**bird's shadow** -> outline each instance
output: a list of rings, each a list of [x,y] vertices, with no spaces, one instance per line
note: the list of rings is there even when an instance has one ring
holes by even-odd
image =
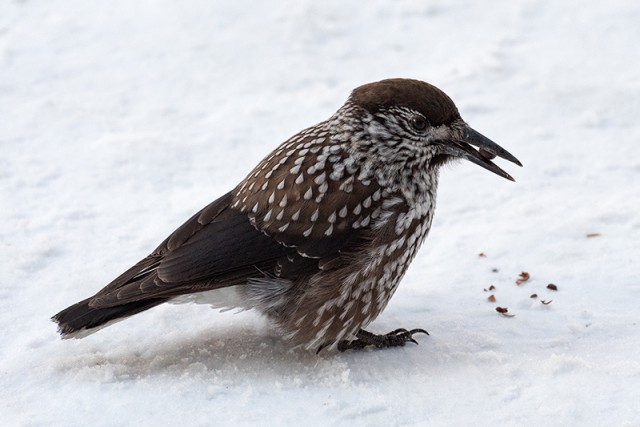
[[[53,363],[54,370],[67,375],[73,375],[82,380],[98,380],[104,382],[142,379],[157,376],[173,376],[181,378],[186,376],[235,375],[239,373],[250,373],[254,377],[258,375],[271,376],[285,373],[289,376],[304,375],[329,367],[333,369],[347,368],[349,359],[364,357],[368,350],[355,354],[339,353],[334,350],[324,350],[318,354],[301,348],[291,348],[290,344],[276,335],[265,335],[263,331],[254,331],[238,326],[212,332],[205,330],[186,336],[159,338],[151,344],[136,342],[123,343],[116,348],[105,346],[103,342],[97,340],[88,345],[80,341],[62,357]]]

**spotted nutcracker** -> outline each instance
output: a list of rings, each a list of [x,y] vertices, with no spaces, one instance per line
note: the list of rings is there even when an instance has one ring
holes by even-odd
[[[294,344],[317,350],[328,347],[344,350],[369,346],[386,347],[403,345],[423,329],[399,329],[381,336],[362,330],[383,311],[432,225],[440,167],[453,159],[464,158],[509,180],[514,178],[490,161],[497,156],[522,166],[514,156],[467,125],[451,99],[439,89],[422,81],[406,79],[389,79],[357,87],[345,103],[332,117],[291,137],[260,162],[238,186],[200,211],[175,231],[150,254],[91,297],[68,307],[53,317],[63,337],[81,337],[111,323],[176,298],[188,296],[221,307],[253,308],[269,317],[283,336]]]

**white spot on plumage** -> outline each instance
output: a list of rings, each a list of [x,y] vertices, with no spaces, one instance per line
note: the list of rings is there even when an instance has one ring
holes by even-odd
[[[285,185],[285,181],[284,179],[277,185],[277,189],[280,190],[284,189]]]
[[[293,175],[295,175],[299,173],[300,169],[300,165],[296,165],[291,168],[290,168],[289,172]]]
[[[355,162],[356,161],[352,158],[348,158],[345,160],[345,164],[347,171],[348,175],[354,175],[357,171],[358,167]]]
[[[372,296],[371,292],[367,292],[362,296],[361,301],[367,303],[371,302]]]
[[[334,165],[334,166],[333,170],[329,176],[330,180],[337,181],[343,178],[344,174],[344,168],[339,165]]]
[[[343,191],[347,193],[351,193],[353,190],[353,180],[354,180],[353,176],[348,177],[343,183],[342,182],[339,188]]]
[[[285,194],[282,199],[280,203],[279,202],[279,206],[283,208],[287,206],[287,194]]]
[[[263,220],[264,222],[268,222],[270,219],[272,214],[272,210],[269,210],[265,216]]]
[[[268,203],[271,204],[275,201],[275,192],[271,192],[273,193],[269,196],[268,201]]]
[[[327,236],[330,236],[333,232],[333,224],[331,224],[327,230],[326,230],[324,234]]]
[[[354,207],[353,212],[353,214],[358,215],[361,213],[361,208],[362,208],[360,203],[359,203]]]
[[[299,185],[300,184],[304,181],[304,174],[302,173],[296,177],[295,184]]]
[[[319,185],[325,183],[326,175],[326,173],[324,172],[314,178],[314,182]]]
[[[305,193],[303,197],[304,197],[305,200],[309,200],[311,199],[313,194],[311,186]]]
[[[314,227],[313,224],[312,226],[304,231],[303,234],[304,237],[309,237],[309,236],[311,233]]]
[[[289,226],[289,223],[287,223],[282,226],[278,228],[279,233],[280,232],[284,232]]]
[[[294,323],[296,327],[300,327],[305,319],[307,315],[308,314],[303,314],[305,315],[300,316]]]
[[[335,210],[328,218],[328,221],[333,224],[336,221],[337,217]]]
[[[347,205],[345,205],[338,213],[338,214],[341,218],[345,218],[346,217],[348,212]]]
[[[299,209],[292,215],[291,219],[294,221],[297,221],[299,219],[300,213],[301,210]]]
[[[281,221],[284,215],[284,209],[282,210],[277,214],[276,219],[276,220]]]
[[[355,302],[355,300],[349,300],[344,306],[341,314],[339,317],[340,320],[344,320],[344,319],[347,315],[353,306]]]
[[[311,216],[310,219],[313,222],[317,221],[317,220],[319,216],[319,209],[316,209]]]

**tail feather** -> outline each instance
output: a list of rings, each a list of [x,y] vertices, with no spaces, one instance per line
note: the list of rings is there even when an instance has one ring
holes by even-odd
[[[137,301],[109,307],[96,308],[89,305],[92,298],[88,298],[73,305],[63,310],[52,317],[52,320],[58,324],[58,330],[63,338],[79,338],[97,331],[103,327],[107,326],[115,321],[122,320],[130,316],[151,308],[167,301],[167,298],[157,298]]]

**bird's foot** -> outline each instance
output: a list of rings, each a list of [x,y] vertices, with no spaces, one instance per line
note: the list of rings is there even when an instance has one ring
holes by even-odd
[[[404,346],[408,342],[419,344],[413,337],[414,334],[419,333],[423,333],[429,335],[427,331],[423,329],[416,329],[408,330],[401,328],[385,334],[377,335],[361,329],[356,333],[356,339],[351,341],[345,340],[339,342],[337,348],[339,351],[354,350],[358,350],[370,346],[374,346],[378,348],[384,348],[400,346]]]

